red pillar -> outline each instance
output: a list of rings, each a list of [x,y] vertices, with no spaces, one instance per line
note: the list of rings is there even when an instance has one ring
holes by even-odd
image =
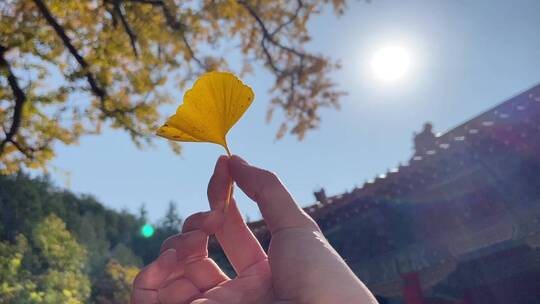
[[[405,304],[424,304],[419,276],[417,272],[412,272],[410,273],[405,273],[401,274],[403,281],[403,298]]]

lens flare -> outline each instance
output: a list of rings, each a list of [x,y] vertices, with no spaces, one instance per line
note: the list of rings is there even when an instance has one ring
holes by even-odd
[[[148,238],[152,237],[154,234],[155,230],[153,226],[149,224],[146,224],[141,227],[140,232],[143,237]]]

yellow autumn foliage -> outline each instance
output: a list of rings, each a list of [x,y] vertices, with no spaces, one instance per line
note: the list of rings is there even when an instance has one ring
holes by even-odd
[[[274,109],[282,109],[282,123],[277,136],[290,132],[300,138],[309,130],[319,126],[319,108],[337,106],[340,93],[329,78],[330,72],[338,66],[324,56],[307,51],[306,44],[311,38],[307,25],[311,17],[318,14],[326,7],[332,7],[338,15],[343,12],[346,0],[262,1],[179,1],[165,0],[153,1],[131,0],[118,1],[40,0],[0,0],[0,127],[0,174],[9,174],[25,168],[45,169],[60,145],[76,145],[82,136],[98,134],[106,127],[124,130],[139,148],[152,141],[152,134],[161,123],[160,107],[171,102],[171,88],[181,89],[196,77],[208,71],[226,69],[245,72],[253,71],[252,65],[264,67],[272,76],[269,118]],[[197,134],[189,140],[209,140],[227,146],[223,138],[218,138],[230,122],[224,122],[217,134]],[[238,52],[241,66],[228,67],[228,58],[220,51],[227,48]],[[180,152],[180,147],[176,141],[170,141],[174,152]],[[185,131],[181,130],[183,138],[188,139]]]

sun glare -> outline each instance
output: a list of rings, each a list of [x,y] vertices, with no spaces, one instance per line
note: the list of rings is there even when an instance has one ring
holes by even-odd
[[[410,58],[407,50],[399,46],[387,46],[376,51],[372,59],[371,64],[372,69],[377,79],[387,82],[396,81],[404,76],[409,68],[410,62]]]

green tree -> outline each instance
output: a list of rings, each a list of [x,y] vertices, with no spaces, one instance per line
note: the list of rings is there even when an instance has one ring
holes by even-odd
[[[182,224],[182,220],[178,213],[176,203],[172,201],[170,201],[168,207],[168,208],[159,228],[164,229],[165,233],[171,235],[179,232],[180,229]]]
[[[18,174],[14,176],[0,176],[0,211],[0,223],[3,227],[1,232],[0,239],[14,242],[17,234],[30,235],[35,224],[43,219],[43,207],[41,202],[47,199],[48,180],[42,178],[30,179],[25,174]]]
[[[47,177],[41,177],[31,178],[20,171],[17,175],[7,176],[0,175],[0,227],[0,240],[6,240],[14,243],[18,234],[30,236],[37,225],[49,214],[55,214],[66,223],[66,229],[75,236],[78,242],[86,247],[88,252],[88,272],[92,276],[101,274],[109,257],[116,257],[123,265],[125,261],[115,256],[115,250],[119,250],[119,254],[126,257],[130,255],[118,245],[121,245],[133,251],[135,244],[134,240],[137,236],[142,223],[137,217],[124,210],[120,212],[106,208],[92,197],[87,195],[75,195],[70,192],[55,187]],[[143,251],[158,251],[159,243],[151,248],[139,248]],[[137,255],[132,261],[141,258]],[[148,243],[140,245],[148,246]]]
[[[23,260],[29,249],[27,239],[23,236],[19,234],[14,244],[7,242],[0,242],[0,303],[22,303],[35,301],[41,298],[42,294],[38,292],[36,284],[32,279],[32,273],[23,267]]]
[[[108,258],[110,244],[106,236],[105,230],[106,224],[102,216],[97,216],[91,213],[86,213],[81,217],[79,226],[76,228],[75,232],[82,245],[85,247],[88,253],[88,271],[91,275],[95,275],[101,272],[104,268]]]
[[[95,303],[102,304],[125,303],[129,303],[132,286],[133,281],[139,270],[137,267],[129,266],[123,266],[117,261],[111,258],[106,266],[103,274],[94,284],[95,286],[92,297]]]
[[[320,119],[319,114],[320,107],[337,106],[341,94],[329,78],[329,73],[338,65],[326,57],[307,51],[305,47],[311,37],[307,27],[308,20],[328,6],[332,6],[337,14],[342,14],[345,8],[345,0],[302,0],[291,1],[255,0],[182,1],[166,0],[5,0],[0,2],[0,124],[4,130],[0,137],[0,171],[15,172],[22,167],[43,168],[54,155],[54,148],[58,142],[68,145],[76,143],[82,135],[99,133],[103,124],[126,131],[138,146],[151,142],[151,135],[161,121],[159,107],[171,101],[165,88],[183,86],[203,71],[218,69],[229,69],[223,52],[231,46],[237,49],[243,61],[242,73],[251,73],[253,64],[264,66],[275,78],[271,91],[274,97],[269,104],[269,120],[275,108],[283,110],[283,121],[277,135],[282,136],[288,131],[302,138],[306,131],[317,127]],[[174,152],[180,152],[179,146],[173,145]]]
[[[119,243],[111,250],[110,255],[111,258],[117,261],[121,264],[126,266],[130,266],[141,267],[143,264],[141,258],[135,255],[131,249],[124,244],[123,243]]]
[[[36,226],[32,235],[32,240],[37,251],[42,259],[43,271],[39,276],[40,288],[44,292],[43,301],[46,303],[82,303],[89,297],[90,291],[90,282],[84,272],[87,260],[87,254],[85,248],[79,244],[73,236],[66,230],[65,223],[55,215],[48,215],[41,223]]]
[[[23,235],[18,235],[14,244],[7,242],[0,243],[0,276],[1,280],[0,287],[0,303],[84,303],[90,295],[90,282],[84,271],[86,260],[86,251],[66,229],[65,224],[61,219],[54,215],[49,215],[33,229],[29,243]]]

